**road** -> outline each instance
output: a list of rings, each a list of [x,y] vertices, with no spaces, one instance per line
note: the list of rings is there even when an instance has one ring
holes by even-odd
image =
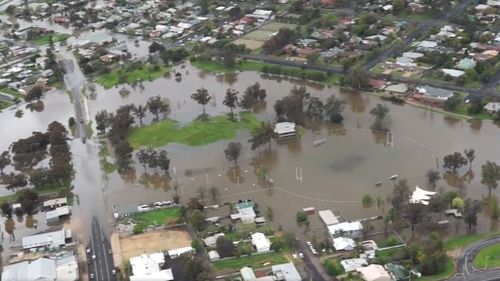
[[[110,243],[104,234],[96,217],[94,217],[92,221],[92,231],[90,243],[88,244],[87,248],[90,249],[90,253],[87,253],[87,259],[92,262],[88,266],[89,279],[92,279],[92,273],[94,277],[93,279],[97,281],[108,281],[115,280],[115,277],[113,273],[114,266]],[[95,255],[95,259],[93,258]]]
[[[303,260],[309,275],[313,281],[322,281],[337,280],[327,274],[322,264],[318,257],[314,256],[309,248],[303,239],[296,239],[296,247],[298,251],[304,254]]]
[[[500,243],[500,237],[493,237],[488,239],[477,242],[463,249],[459,257],[457,268],[458,273],[454,277],[448,280],[455,281],[477,281],[475,280],[487,281],[500,280],[500,270],[482,270],[478,269],[474,266],[472,262],[474,258],[480,250],[491,245]]]

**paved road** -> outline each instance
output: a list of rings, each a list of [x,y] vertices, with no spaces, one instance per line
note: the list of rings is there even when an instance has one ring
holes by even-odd
[[[94,217],[92,221],[92,231],[90,243],[88,244],[87,248],[90,249],[90,253],[87,253],[87,259],[92,262],[88,266],[89,279],[93,279],[91,278],[92,274],[94,280],[99,281],[108,281],[115,280],[115,277],[113,273],[114,266],[113,265],[113,259],[111,251],[111,247],[109,241],[105,236],[96,217]]]
[[[337,280],[328,275],[325,270],[318,257],[314,256],[309,248],[303,239],[296,239],[296,246],[298,251],[304,254],[303,260],[309,275],[313,281],[322,281]]]
[[[482,270],[478,269],[474,266],[472,262],[477,253],[482,249],[491,245],[500,243],[500,237],[493,237],[488,239],[480,241],[467,247],[463,249],[459,257],[457,268],[458,273],[454,277],[448,280],[457,281],[474,281],[478,280],[485,281],[500,280],[500,270]]]

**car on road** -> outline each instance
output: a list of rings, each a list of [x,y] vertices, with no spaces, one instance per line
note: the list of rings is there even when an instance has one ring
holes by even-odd
[[[94,273],[90,273],[89,277],[90,275],[90,279],[94,279],[95,277]]]
[[[304,254],[301,252],[299,252],[298,255],[300,259],[303,259],[304,258]]]
[[[113,276],[114,275],[116,275],[116,270],[114,268],[112,271]]]
[[[94,255],[96,254],[92,255],[92,260],[95,260],[96,259],[96,255]]]
[[[110,255],[112,255],[112,250],[110,248],[108,251],[109,256]]]
[[[90,248],[86,248],[86,253],[89,254],[91,253],[91,249]]]
[[[306,244],[310,247],[312,247],[312,243],[310,241],[306,241]]]

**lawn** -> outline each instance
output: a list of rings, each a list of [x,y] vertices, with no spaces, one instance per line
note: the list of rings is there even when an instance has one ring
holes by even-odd
[[[474,259],[473,263],[476,267],[484,269],[489,269],[493,268],[500,267],[500,244],[494,244],[479,251],[479,252]]]
[[[35,191],[40,195],[38,196],[45,196],[57,194],[59,192],[64,189],[59,186],[54,186],[45,188],[37,189],[32,189]],[[23,193],[24,190],[20,190],[13,194],[0,197],[0,204],[7,202],[15,202],[19,196]]]
[[[181,209],[176,207],[177,208],[169,208],[154,210],[153,211],[137,213],[133,215],[133,219],[140,225],[144,228],[146,228],[151,225],[169,225],[177,223],[181,220]]]
[[[474,234],[461,236],[457,236],[448,238],[444,241],[444,245],[446,250],[452,250],[459,249],[484,239],[486,239],[490,237],[500,235],[500,232],[491,232],[487,233],[479,234]]]
[[[49,44],[49,38],[52,37],[52,41],[55,42],[53,43],[63,41],[67,39],[72,36],[70,34],[60,33],[48,33],[50,34],[46,34],[39,36],[36,38],[29,40],[32,43],[40,46]]]
[[[434,275],[424,276],[420,278],[415,278],[415,280],[426,281],[432,281],[445,280],[452,276],[454,272],[454,266],[453,262],[451,258],[448,258],[445,269],[444,271]]]
[[[248,266],[255,270],[256,269],[263,267],[263,263],[268,262],[272,265],[287,263],[288,261],[284,255],[277,252],[261,254],[254,254],[249,256],[231,259],[216,261],[213,264],[214,270],[219,271],[225,269],[239,270],[243,267]]]
[[[271,66],[271,64],[264,63],[255,61],[241,61],[235,65],[234,69],[230,69],[224,66],[224,64],[219,62],[213,61],[192,61],[192,65],[201,70],[209,72],[222,73],[229,73],[235,70],[244,71],[255,71],[260,72],[264,66]]]
[[[127,83],[132,83],[138,81],[151,81],[163,76],[167,72],[171,69],[166,66],[162,66],[157,69],[153,69],[150,65],[143,65],[140,69],[136,69],[132,71],[128,71],[123,68],[114,69],[110,72],[106,74],[100,76],[96,78],[95,82],[101,85],[105,88],[110,88],[123,83],[120,82],[125,81]],[[123,77],[121,81],[120,77]]]
[[[3,108],[4,109],[10,106],[11,104],[12,103],[1,101],[0,102],[0,112]]]
[[[19,99],[24,99],[24,97],[20,92],[13,89],[9,87],[2,87],[1,89],[0,87],[0,92],[11,95],[11,96],[21,98]]]
[[[234,139],[239,130],[247,129],[252,131],[260,127],[261,123],[253,113],[240,113],[240,121],[231,121],[228,116],[222,115],[212,117],[207,120],[196,120],[188,124],[182,125],[172,120],[166,120],[146,126],[136,128],[129,134],[128,139],[131,145],[136,149],[142,146],[155,147],[161,147],[169,143],[180,143],[192,146],[198,146],[215,142],[221,140],[225,140]]]

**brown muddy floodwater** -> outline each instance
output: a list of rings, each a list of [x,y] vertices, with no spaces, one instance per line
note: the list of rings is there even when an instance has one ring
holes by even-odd
[[[418,184],[425,188],[425,174],[427,170],[436,167],[443,172],[440,162],[444,155],[469,148],[475,148],[477,156],[473,166],[474,177],[460,189],[450,185],[443,179],[438,184],[437,191],[455,190],[470,198],[480,199],[487,194],[487,189],[480,184],[480,166],[487,160],[500,162],[500,129],[490,121],[470,123],[464,120],[453,119],[440,114],[407,105],[394,105],[371,95],[342,91],[334,87],[330,88],[315,84],[306,84],[309,93],[325,100],[327,96],[334,94],[346,100],[343,126],[322,124],[313,130],[305,130],[299,140],[279,144],[273,143],[271,153],[265,148],[251,152],[248,142],[249,132],[241,131],[236,138],[244,145],[244,152],[240,160],[240,175],[235,179],[231,164],[225,158],[223,151],[229,141],[222,141],[199,147],[191,147],[180,144],[170,144],[166,146],[170,156],[173,180],[145,174],[141,167],[137,166],[135,174],[130,174],[123,178],[115,173],[107,176],[107,188],[104,194],[110,215],[112,205],[148,203],[172,198],[173,191],[171,182],[178,181],[182,201],[197,195],[198,187],[217,186],[221,192],[220,201],[228,201],[250,198],[257,202],[262,213],[269,206],[273,208],[275,220],[272,224],[293,231],[297,230],[294,214],[303,208],[313,206],[318,210],[329,209],[337,211],[346,219],[359,219],[385,213],[387,206],[364,208],[360,202],[364,194],[384,200],[392,193],[393,183],[387,179],[394,174],[407,179],[411,188]],[[132,91],[127,97],[119,94],[121,86],[106,90],[98,87],[98,94],[88,101],[91,117],[100,110],[115,111],[119,106],[132,103],[144,105],[149,97],[158,95],[170,99],[172,110],[170,117],[181,122],[190,122],[201,113],[201,107],[193,102],[189,96],[199,88],[204,86],[214,98],[206,108],[209,115],[225,114],[229,109],[221,104],[227,88],[234,88],[241,93],[251,84],[258,82],[267,90],[267,107],[257,114],[262,120],[272,120],[274,116],[273,104],[276,100],[288,94],[293,86],[302,82],[265,77],[253,72],[247,72],[230,75],[215,75],[203,73],[186,64],[175,69],[183,74],[181,81],[176,81],[172,75],[136,87],[124,86]],[[0,149],[5,150],[12,141],[31,135],[31,131],[43,131],[51,121],[57,120],[66,125],[68,119],[73,113],[73,107],[67,95],[58,90],[45,95],[43,112],[31,112],[27,110],[22,118],[16,118],[13,111],[0,112],[0,128],[1,132]],[[379,102],[389,105],[392,119],[393,146],[386,146],[386,134],[374,133],[369,129],[374,119],[368,112]],[[274,182],[274,188],[260,186],[255,172],[257,167],[265,166]],[[479,222],[478,231],[487,231],[492,227],[488,216],[484,215]],[[316,216],[312,221],[312,228],[323,229]],[[323,145],[314,147],[312,141],[323,138],[327,140]],[[375,182],[383,181],[381,187],[374,187]],[[297,177],[297,172],[302,174],[302,182]],[[24,224],[16,224],[16,229],[22,228]],[[500,195],[499,190],[495,190],[494,194]],[[460,174],[467,172],[465,167]]]

